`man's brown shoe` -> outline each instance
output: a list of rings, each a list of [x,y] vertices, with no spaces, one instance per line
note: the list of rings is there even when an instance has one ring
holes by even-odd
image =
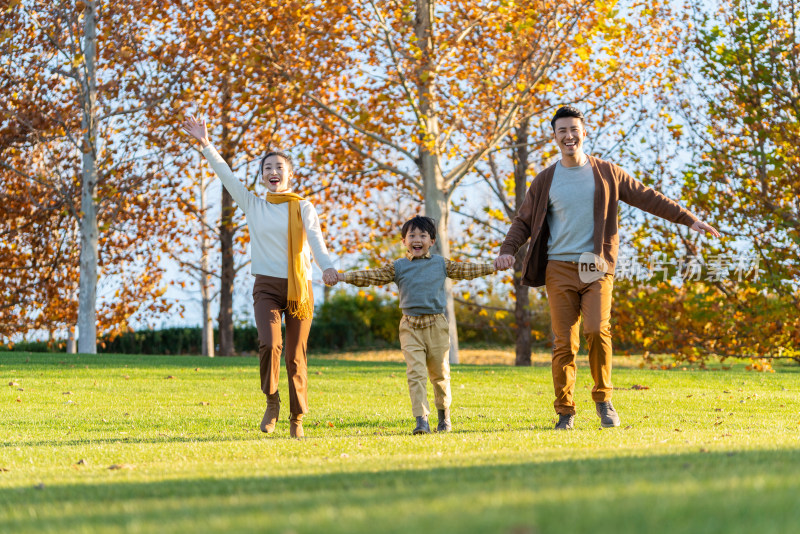
[[[302,424],[303,414],[291,414],[290,419],[290,438],[303,439],[304,437],[304,433]]]
[[[260,426],[260,430],[265,433],[272,433],[275,429],[276,423],[279,417],[280,403],[279,393],[276,393],[272,395],[267,395],[267,406]]]

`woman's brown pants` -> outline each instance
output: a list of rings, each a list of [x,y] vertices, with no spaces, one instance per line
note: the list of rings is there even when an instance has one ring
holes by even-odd
[[[262,275],[256,275],[253,289],[254,313],[258,333],[261,387],[265,395],[272,395],[278,392],[278,385],[281,353],[283,348],[281,332],[281,317],[283,313],[286,326],[285,360],[289,383],[290,413],[295,414],[303,414],[308,412],[307,388],[307,341],[311,325],[312,319],[298,319],[285,312],[287,305],[288,279]],[[311,284],[309,280],[309,294],[313,300]]]

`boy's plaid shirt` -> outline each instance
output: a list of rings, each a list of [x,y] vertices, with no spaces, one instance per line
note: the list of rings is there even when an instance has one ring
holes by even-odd
[[[356,286],[383,285],[394,281],[395,275],[394,262],[390,262],[382,267],[375,269],[345,272],[345,282]],[[445,258],[447,277],[456,280],[468,280],[493,273],[495,269],[493,264],[483,264],[464,262],[455,262]],[[404,315],[403,319],[413,328],[423,328],[435,324],[436,318],[444,314],[413,316]],[[410,253],[405,256],[413,262],[416,258]],[[432,254],[428,253],[418,259],[430,258]]]

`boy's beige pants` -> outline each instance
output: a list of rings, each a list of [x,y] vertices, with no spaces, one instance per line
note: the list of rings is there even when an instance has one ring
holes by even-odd
[[[415,417],[426,415],[430,413],[426,387],[426,374],[430,379],[434,393],[435,405],[437,409],[449,408],[451,401],[449,358],[449,350],[450,346],[448,321],[442,316],[436,318],[436,322],[429,327],[412,329],[404,317],[401,321],[399,329],[399,336],[401,347],[407,366],[407,377],[412,407],[412,412]]]

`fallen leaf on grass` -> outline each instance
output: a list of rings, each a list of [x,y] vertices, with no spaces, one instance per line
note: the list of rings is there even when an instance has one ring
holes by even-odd
[[[88,465],[88,463],[85,459],[81,459],[77,461],[75,465]]]
[[[207,406],[211,403],[204,401],[202,401],[198,404],[201,406]]]
[[[61,393],[63,394],[61,395],[69,395],[74,394],[70,391],[66,391]]]
[[[16,400],[16,402],[20,402],[21,404],[22,400],[20,397],[17,397]]]
[[[18,382],[12,381],[8,383],[8,386],[12,387],[19,386]]]
[[[631,389],[636,390],[648,390],[650,389],[649,386],[641,385],[639,384],[635,384],[631,386]]]
[[[349,458],[349,455],[347,453],[343,453],[339,456],[342,458]]]
[[[176,377],[172,375],[170,375],[165,378],[166,379],[175,379]]]
[[[333,427],[335,426],[333,422],[329,421],[327,423],[328,427],[334,428]]]
[[[677,432],[682,432],[682,430],[677,428],[675,428],[674,431]]]
[[[113,464],[107,468],[110,470],[119,470],[130,469],[134,469],[134,466],[131,464],[122,463],[124,464]]]
[[[45,486],[44,484],[40,482],[40,483],[34,486],[34,489],[38,490],[42,490],[46,487]]]
[[[9,469],[2,467],[0,467],[0,472],[9,472]]]
[[[130,377],[127,375],[123,376],[123,377],[125,380],[129,380]]]

